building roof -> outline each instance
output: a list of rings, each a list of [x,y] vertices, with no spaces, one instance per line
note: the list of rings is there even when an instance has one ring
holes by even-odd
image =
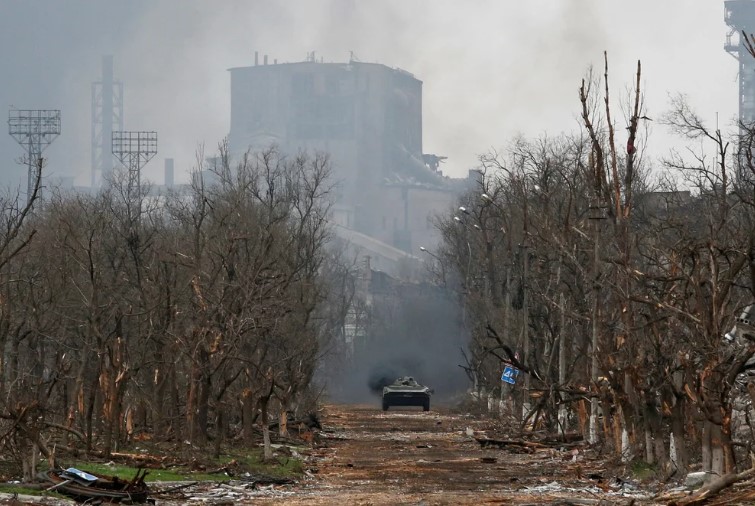
[[[381,67],[386,69],[406,76],[419,81],[412,73],[400,68],[394,67],[390,67],[384,64],[378,63],[371,63],[354,61],[348,62],[329,62],[307,61],[296,62],[274,63],[241,66],[228,68],[227,70],[231,71],[257,69],[268,69],[278,67],[284,67],[303,66],[307,65],[314,66],[318,66],[341,67],[348,70],[353,67],[360,66],[370,66]]]

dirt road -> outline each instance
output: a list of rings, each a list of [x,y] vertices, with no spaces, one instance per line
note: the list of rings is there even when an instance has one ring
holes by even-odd
[[[584,443],[549,443],[541,433],[532,439],[509,433],[495,420],[433,406],[429,413],[416,408],[381,410],[377,401],[374,405],[327,405],[321,415],[323,430],[309,447],[276,445],[278,455],[305,459],[306,476],[291,485],[256,485],[240,475],[229,482],[155,483],[151,485],[158,505],[169,506],[201,504],[217,506],[246,505],[452,505],[491,504],[522,505],[624,505],[645,506],[676,503],[672,500],[653,500],[654,495],[674,484],[651,482],[641,485],[627,477],[628,471],[609,456],[600,457]],[[718,497],[711,505],[751,504],[755,489],[729,490],[729,496]],[[68,505],[70,501],[28,498],[23,504]],[[10,497],[0,494],[0,504],[16,504]],[[177,488],[179,492],[162,495],[158,491]],[[480,445],[491,440],[501,444]]]
[[[307,466],[313,471],[313,477],[286,491],[271,492],[255,498],[255,504],[318,505],[340,504],[363,505],[547,504],[629,504],[632,498],[648,497],[627,483],[613,480],[598,460],[592,459],[575,448],[482,448],[476,437],[503,437],[496,422],[441,409],[425,412],[411,408],[381,411],[377,405],[347,406],[326,406],[323,418],[324,433],[307,458]]]

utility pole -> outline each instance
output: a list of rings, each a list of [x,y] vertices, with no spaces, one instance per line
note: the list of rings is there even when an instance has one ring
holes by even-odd
[[[566,358],[567,342],[566,340],[567,334],[565,330],[566,320],[566,302],[563,290],[559,295],[559,304],[561,312],[559,346],[559,357],[558,366],[559,370],[558,375],[560,388],[562,388],[566,381]],[[567,410],[565,402],[560,402],[558,410],[558,419],[559,431],[563,436],[567,430]]]
[[[523,347],[523,361],[529,368],[532,363],[529,359],[530,350],[529,321],[529,254],[528,250],[529,244],[528,221],[528,202],[529,196],[526,181],[526,175],[523,175],[523,238],[521,246],[521,250],[523,254],[523,325],[522,329]],[[530,398],[531,374],[528,373],[524,375],[523,392],[524,396],[522,406],[522,420],[526,422],[531,410]]]
[[[598,385],[598,373],[599,367],[598,360],[600,301],[600,272],[599,259],[601,231],[601,222],[605,217],[606,208],[602,204],[597,196],[590,206],[589,219],[593,221],[594,231],[594,246],[592,271],[593,287],[592,329],[591,352],[591,380],[593,386],[596,390],[591,398],[591,408],[589,424],[589,442],[593,444],[597,443],[597,424],[599,408]]]
[[[561,276],[564,254],[562,253],[559,258],[559,262],[556,279],[556,286],[559,291],[559,301],[560,321],[558,341],[558,379],[559,389],[562,389],[566,381],[566,353],[567,347],[566,338],[567,334],[565,330],[566,324],[566,301],[564,292],[561,286]],[[567,414],[566,403],[560,402],[558,406],[558,430],[561,435],[566,434],[567,422]]]
[[[528,367],[533,363],[529,361],[530,347],[529,324],[529,291],[528,287],[529,279],[529,258],[526,233],[526,225],[524,243],[522,244],[523,260],[523,304],[522,308],[523,312],[523,324],[522,328],[523,344],[523,361]],[[522,407],[523,421],[526,421],[531,409],[530,396],[531,374],[524,374],[523,393],[524,395]]]

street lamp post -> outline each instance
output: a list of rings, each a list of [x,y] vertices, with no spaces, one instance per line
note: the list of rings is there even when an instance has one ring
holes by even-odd
[[[593,222],[594,244],[592,272],[593,291],[592,324],[591,355],[591,378],[593,386],[596,390],[591,400],[591,409],[589,423],[589,442],[593,444],[597,443],[598,437],[598,428],[599,400],[597,394],[598,371],[599,367],[598,355],[600,326],[599,320],[600,312],[600,294],[601,290],[599,258],[601,242],[601,221],[606,218],[605,213],[605,207],[597,196],[590,204],[589,219]]]
[[[521,179],[517,176],[513,179],[521,184],[522,193],[523,213],[522,229],[523,235],[522,241],[520,245],[523,255],[522,270],[522,309],[523,315],[522,330],[522,348],[523,354],[522,359],[525,364],[529,363],[530,346],[529,325],[529,255],[528,251],[529,243],[528,218],[528,195],[526,174]],[[523,389],[522,418],[525,422],[530,413],[530,387],[531,381],[530,374],[524,374]],[[487,194],[483,192],[482,197],[486,201],[494,204],[494,200]],[[535,184],[535,189],[540,189]]]
[[[504,234],[506,242],[508,245],[508,254],[509,260],[505,265],[505,293],[502,294],[503,298],[503,309],[502,322],[504,334],[508,332],[511,309],[511,300],[512,264],[511,260],[512,254],[512,247],[511,238],[506,229],[505,225],[502,225],[500,231]],[[507,405],[506,400],[506,393],[512,394],[513,386],[506,384],[502,381],[500,392],[499,405],[499,415],[504,416],[504,407]],[[482,193],[481,198],[487,205],[491,205],[495,207],[501,212],[502,220],[505,211],[491,196],[486,193]],[[510,412],[514,411],[514,407],[512,403],[510,406]]]
[[[442,260],[439,257],[423,246],[418,247],[422,252],[427,254],[433,258],[439,264],[441,271],[441,279],[444,287],[446,284],[446,278],[445,267]]]
[[[471,245],[467,237],[465,237],[465,241],[468,249],[468,257],[467,268],[465,278],[465,289],[469,295],[469,275],[471,268],[471,264],[472,254]],[[462,219],[457,216],[454,216],[454,221],[460,225],[468,229],[467,225]],[[460,207],[460,211],[461,210],[466,213],[467,212],[464,207]]]

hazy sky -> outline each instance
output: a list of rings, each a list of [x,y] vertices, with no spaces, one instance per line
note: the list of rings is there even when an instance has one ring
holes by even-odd
[[[158,131],[160,153],[145,169],[145,177],[162,184],[164,157],[176,158],[176,181],[187,181],[197,145],[204,142],[209,153],[228,132],[230,120],[229,68],[253,64],[255,50],[281,62],[302,61],[313,50],[327,62],[347,62],[351,51],[360,61],[381,63],[409,71],[423,81],[424,151],[450,157],[442,169],[451,176],[462,176],[475,165],[478,154],[502,147],[519,132],[526,136],[553,135],[577,129],[579,83],[591,64],[601,67],[603,50],[608,50],[614,96],[621,99],[633,78],[637,59],[642,60],[648,115],[657,118],[667,107],[669,93],[685,93],[702,117],[714,125],[718,114],[722,128],[729,128],[737,111],[737,62],[722,49],[727,32],[722,0],[526,0],[64,0],[0,0],[0,104],[6,118],[8,108],[61,108],[63,132],[48,151],[50,174],[77,175],[77,184],[88,184],[90,171],[91,82],[99,79],[102,54],[114,54],[116,78],[125,84],[125,129]],[[0,137],[0,166],[4,179],[26,171],[14,162],[22,152],[5,130]],[[673,140],[655,123],[650,148],[653,155],[665,154]]]

